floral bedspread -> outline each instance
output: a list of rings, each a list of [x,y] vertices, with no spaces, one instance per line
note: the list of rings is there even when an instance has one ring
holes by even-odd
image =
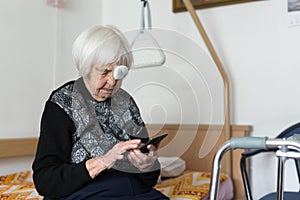
[[[164,194],[172,199],[189,200],[200,200],[204,199],[208,196],[209,190],[211,173],[207,172],[188,171],[183,174],[175,178],[171,178],[163,181],[157,184],[155,188],[160,191]],[[32,178],[32,171],[25,171],[8,175],[0,176],[0,200],[39,200],[44,199],[36,192]],[[227,175],[221,174],[220,181],[222,183],[227,179]]]
[[[207,198],[209,192],[211,173],[209,172],[187,171],[182,175],[175,178],[171,178],[163,181],[159,183],[155,186],[156,189],[160,191],[164,194],[172,199],[189,200],[201,200]],[[227,179],[227,175],[221,174],[220,181],[221,183],[225,181]]]
[[[25,172],[20,172],[3,176],[0,176],[0,199],[3,200],[37,200],[44,199],[40,196],[39,196],[35,189],[34,182],[33,184],[32,177],[32,171],[23,171]]]

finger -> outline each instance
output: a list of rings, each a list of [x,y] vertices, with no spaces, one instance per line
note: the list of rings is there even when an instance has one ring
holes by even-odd
[[[122,141],[116,144],[116,146],[120,146],[134,144],[140,144],[141,142],[141,140],[139,139],[133,139],[135,140]]]
[[[133,155],[139,159],[145,159],[146,155],[147,156],[144,152],[143,154],[140,150],[136,149],[135,149],[131,152],[133,152]]]
[[[120,142],[116,145],[118,148],[123,150],[124,152],[128,150],[137,148],[141,141],[139,140],[128,140],[130,141]]]
[[[130,151],[130,156],[133,161],[138,164],[142,162],[145,162],[147,159],[147,155],[146,155],[142,153],[138,150],[135,149],[135,150]]]
[[[127,155],[128,160],[135,166],[138,167],[138,159],[134,154],[132,151],[128,153],[130,154]]]
[[[130,150],[129,153],[127,155],[128,160],[130,160],[131,162],[132,158],[132,152]]]
[[[152,157],[155,155],[155,151],[149,151],[149,154],[148,155]]]
[[[130,151],[129,155],[128,153],[128,159],[134,166],[143,171],[146,169],[147,169],[152,166],[155,161],[156,160],[152,158],[154,157],[150,157],[141,153],[146,159],[140,159],[137,157],[133,151]],[[141,154],[139,153],[135,152],[137,153],[136,154]]]
[[[128,160],[133,163],[136,163],[136,160],[134,158],[134,153],[131,151],[130,151],[127,156]]]
[[[141,142],[141,140],[139,139],[134,139],[132,140],[124,141],[124,143],[136,144],[140,144]]]
[[[147,149],[150,151],[156,151],[157,149],[154,145],[150,144],[147,146]]]

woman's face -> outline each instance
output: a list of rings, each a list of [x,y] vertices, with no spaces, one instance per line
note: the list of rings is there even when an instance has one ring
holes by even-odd
[[[92,65],[91,69],[86,78],[84,78],[84,82],[91,95],[92,95],[95,100],[100,101],[104,101],[110,97],[120,88],[122,82],[121,78],[120,80],[116,80],[113,75],[114,69],[114,65],[101,66],[97,65]]]

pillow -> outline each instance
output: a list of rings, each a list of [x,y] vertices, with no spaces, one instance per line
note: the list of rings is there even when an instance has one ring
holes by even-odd
[[[178,157],[167,157],[159,156],[158,159],[161,165],[161,177],[173,177],[178,176],[182,174],[186,168],[186,162],[182,159]]]

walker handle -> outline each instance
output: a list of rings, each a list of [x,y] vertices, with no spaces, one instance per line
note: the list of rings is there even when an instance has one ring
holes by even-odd
[[[247,137],[235,137],[230,139],[230,145],[232,149],[267,149],[266,142],[268,138],[266,137],[249,137],[245,136]]]

